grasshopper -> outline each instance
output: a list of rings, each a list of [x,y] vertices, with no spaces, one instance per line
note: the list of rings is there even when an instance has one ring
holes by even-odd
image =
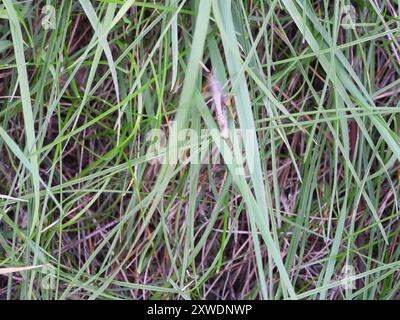
[[[227,114],[226,105],[227,100],[222,87],[218,80],[216,78],[212,71],[208,71],[207,77],[209,89],[210,89],[215,110],[216,117],[220,130],[221,137],[224,139],[228,139],[229,137],[228,118]]]

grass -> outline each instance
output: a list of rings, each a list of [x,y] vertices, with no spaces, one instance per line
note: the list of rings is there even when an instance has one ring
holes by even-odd
[[[400,144],[400,75],[400,5],[397,0],[337,1],[238,0],[97,1],[45,1],[23,2],[3,0],[0,6],[0,299],[327,299],[384,300],[400,298],[400,226],[399,222]],[[225,90],[230,136],[228,140],[221,139],[204,70],[210,68]],[[222,161],[207,163],[203,161],[207,150]]]

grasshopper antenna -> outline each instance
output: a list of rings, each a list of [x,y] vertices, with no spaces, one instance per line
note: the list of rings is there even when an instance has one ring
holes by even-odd
[[[206,74],[210,74],[211,72],[211,70],[206,67],[204,63],[200,61],[201,62],[199,62],[202,68],[206,73]]]

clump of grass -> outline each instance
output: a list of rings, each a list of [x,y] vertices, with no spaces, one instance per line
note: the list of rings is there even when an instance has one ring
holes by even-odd
[[[7,299],[398,299],[400,284],[399,188],[400,172],[399,87],[400,83],[399,6],[395,1],[304,1],[169,0],[164,2],[101,0],[16,2],[3,0],[0,12],[0,298]],[[217,119],[209,105],[210,92],[201,66],[209,68],[224,90],[230,136],[222,140]],[[191,160],[207,148],[222,161],[207,163]],[[198,145],[181,133],[187,130],[198,135],[207,128],[212,134],[200,137]],[[184,161],[157,161],[175,151]],[[242,131],[242,151],[234,130]]]

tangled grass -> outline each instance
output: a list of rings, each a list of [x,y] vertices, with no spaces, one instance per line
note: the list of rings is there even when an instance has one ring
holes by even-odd
[[[21,1],[3,0],[0,9],[0,299],[399,299],[400,276],[399,215],[400,149],[400,56],[400,5],[399,1],[207,0],[126,1],[112,0]],[[212,70],[224,93],[222,104],[228,118],[229,138],[221,139],[219,128],[225,117],[216,116],[205,70]],[[200,149],[211,150],[221,161],[192,161]],[[198,135],[206,128],[212,133],[200,137],[194,149],[186,130]],[[238,151],[235,130],[253,133],[243,138],[243,149]],[[174,150],[182,161],[159,161]],[[244,171],[238,174],[236,164]]]

